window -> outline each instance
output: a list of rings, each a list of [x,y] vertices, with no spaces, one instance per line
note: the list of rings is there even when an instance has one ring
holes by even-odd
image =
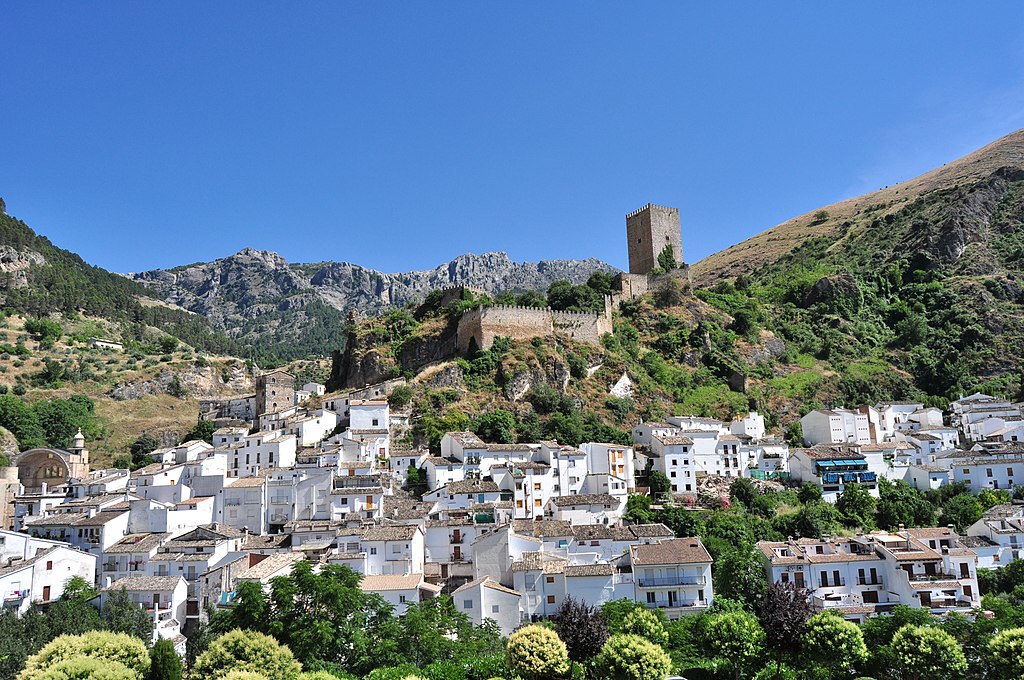
[[[523,501],[521,500],[517,500],[516,503],[516,507],[522,509],[523,507]]]
[[[670,476],[671,478],[675,478],[676,476],[676,472],[677,471],[674,470],[670,471]]]
[[[647,592],[646,595],[646,599],[648,604],[654,604],[656,601],[655,597],[656,597],[654,592]]]
[[[534,483],[534,490],[538,491],[541,490],[541,484],[539,483]]]
[[[552,576],[547,576],[545,580],[546,580],[546,583],[553,584],[554,582],[554,577]]]
[[[541,507],[542,503],[541,499],[536,499],[535,502],[535,507]]]
[[[400,603],[405,603],[406,601],[406,596],[404,595],[399,595],[399,599]]]
[[[463,608],[467,610],[472,609],[473,605],[472,600],[464,600],[463,604]]]
[[[373,419],[372,420],[372,426],[377,427],[379,424],[379,420],[375,418]]]
[[[548,595],[547,598],[547,603],[550,604],[555,604],[555,596],[553,595]]]
[[[992,469],[991,468],[987,468],[986,471],[986,476],[991,478],[993,475]]]
[[[375,555],[377,554],[377,550],[376,547],[370,547],[370,555]]]
[[[781,582],[784,583],[788,583],[789,581],[789,573],[787,572],[782,572],[781,575]]]
[[[1007,475],[1008,477],[1012,477],[1013,475],[1013,469],[1011,468],[1007,468]]]
[[[496,614],[499,613],[500,609],[499,605],[492,605],[491,609],[492,613]]]

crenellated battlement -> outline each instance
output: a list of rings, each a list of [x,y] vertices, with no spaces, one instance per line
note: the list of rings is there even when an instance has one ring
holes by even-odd
[[[648,203],[644,206],[626,215],[627,220],[651,209],[657,209],[666,211],[670,213],[679,213],[679,209],[668,206],[659,205],[659,204]]]

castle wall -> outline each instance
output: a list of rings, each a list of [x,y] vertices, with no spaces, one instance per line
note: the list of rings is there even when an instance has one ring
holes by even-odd
[[[571,338],[576,341],[595,345],[599,344],[601,336],[612,331],[611,300],[606,298],[604,313],[580,312],[564,312],[530,307],[502,306],[482,307],[467,311],[459,321],[457,333],[457,345],[460,352],[467,352],[473,340],[480,349],[489,349],[496,337],[502,336],[520,340],[559,335]]]

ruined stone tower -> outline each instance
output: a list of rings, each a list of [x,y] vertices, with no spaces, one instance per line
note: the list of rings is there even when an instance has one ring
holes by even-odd
[[[673,257],[677,265],[683,263],[683,255],[679,209],[650,204],[626,216],[629,264],[629,273],[634,274],[647,274],[654,268],[659,267],[658,258],[667,245],[672,247]]]

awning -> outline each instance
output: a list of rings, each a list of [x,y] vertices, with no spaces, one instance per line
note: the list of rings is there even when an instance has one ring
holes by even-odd
[[[831,460],[824,460],[816,462],[819,467],[834,467],[836,464],[836,462]]]

